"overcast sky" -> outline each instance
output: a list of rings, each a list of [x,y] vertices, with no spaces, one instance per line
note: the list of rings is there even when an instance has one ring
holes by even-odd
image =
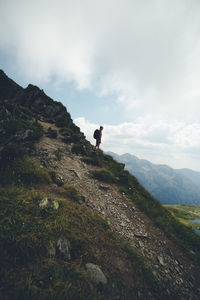
[[[191,168],[200,171],[200,16],[200,0],[55,0],[0,0],[0,67],[12,78],[25,88],[30,83],[37,85],[55,100],[60,101],[65,105],[75,121],[90,141],[94,142],[92,136],[94,129],[100,125],[104,126],[102,149],[112,151],[120,154],[128,152],[142,158],[150,160],[155,163],[164,163],[176,168]]]

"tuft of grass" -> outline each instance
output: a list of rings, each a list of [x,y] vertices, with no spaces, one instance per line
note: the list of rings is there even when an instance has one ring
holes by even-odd
[[[72,153],[76,154],[79,155],[77,154],[84,155],[86,154],[86,149],[83,144],[77,143],[79,144],[74,144],[72,148]]]
[[[63,196],[65,196],[70,199],[78,203],[81,202],[82,199],[80,194],[76,188],[72,185],[68,184],[64,184],[62,187],[62,191],[61,192]]]
[[[115,177],[111,171],[106,169],[107,168],[100,168],[100,169],[93,171],[93,176],[97,179],[101,180],[101,181],[109,183],[113,183],[116,182],[116,178]]]
[[[79,133],[73,128],[72,128],[65,127],[60,129],[60,132],[64,138],[63,141],[66,143],[79,143],[80,141],[80,133]]]
[[[101,164],[101,161],[97,158],[99,157],[95,158],[97,157],[84,157],[81,159],[84,163],[95,166],[99,166],[100,168]]]

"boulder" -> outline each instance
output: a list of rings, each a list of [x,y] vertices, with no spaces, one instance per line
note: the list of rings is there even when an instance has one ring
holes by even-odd
[[[44,197],[46,198],[43,198],[39,204],[39,206],[41,209],[45,209],[47,210],[51,209],[56,210],[59,208],[59,204],[57,200],[50,198]]]
[[[93,281],[97,284],[103,284],[103,285],[107,284],[107,279],[102,271],[99,266],[92,263],[87,263],[86,266],[87,271]]]

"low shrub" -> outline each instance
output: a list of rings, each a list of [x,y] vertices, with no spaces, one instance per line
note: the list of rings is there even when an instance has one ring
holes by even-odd
[[[1,153],[2,161],[3,164],[14,161],[15,160],[24,157],[24,156],[27,152],[26,148],[23,145],[19,144],[11,143],[13,144],[8,145],[4,147]]]
[[[112,173],[112,172],[104,168],[101,168],[101,169],[94,171],[93,174],[94,177],[100,180],[108,183],[112,183],[116,182],[116,178],[115,177]]]
[[[71,122],[71,120],[65,116],[63,117],[59,117],[56,121],[56,125],[61,128],[68,127],[70,126]]]
[[[98,157],[94,158],[95,157],[83,157],[81,160],[87,164],[95,166],[101,166],[102,165],[100,159],[99,161]]]
[[[80,144],[76,144],[74,145],[73,145],[72,149],[72,153],[76,154],[85,155],[86,154],[86,150],[84,146],[85,145]]]

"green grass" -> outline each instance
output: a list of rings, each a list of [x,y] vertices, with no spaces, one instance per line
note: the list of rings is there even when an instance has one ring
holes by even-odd
[[[80,194],[76,188],[72,185],[68,184],[64,184],[62,187],[62,191],[61,192],[62,196],[64,196],[78,203],[81,202],[82,199]]]
[[[193,222],[189,222],[189,220],[198,219],[200,219],[200,206],[198,205],[186,205],[180,204],[182,205],[164,205],[171,213],[175,218],[185,225],[190,227],[194,227],[198,229],[200,228],[200,224],[195,223]]]
[[[0,249],[1,270],[0,274],[2,290],[0,296],[4,299],[77,299],[115,299],[110,296],[112,288],[110,284],[103,289],[93,283],[86,271],[85,264],[91,262],[101,266],[107,278],[114,283],[119,292],[130,293],[131,287],[126,285],[126,281],[123,280],[123,272],[126,272],[130,278],[133,278],[134,288],[131,293],[134,295],[134,291],[142,286],[157,296],[162,294],[161,286],[156,282],[144,259],[113,233],[105,220],[96,215],[91,211],[74,202],[66,198],[56,199],[59,203],[59,208],[46,211],[39,207],[40,202],[46,195],[34,189],[28,190],[22,187],[10,186],[7,188],[0,188],[0,218],[1,222],[0,233],[1,240]],[[70,243],[70,248],[71,260],[66,263],[56,254],[52,255],[51,248],[56,242],[59,237],[64,237],[68,239]],[[125,271],[117,268],[115,261],[122,261],[126,266]]]
[[[111,171],[105,168],[100,168],[100,169],[93,171],[93,176],[97,179],[101,180],[101,181],[109,183],[113,183],[116,182],[115,177]]]
[[[164,205],[174,216],[180,219],[189,220],[193,219],[200,218],[200,206],[198,205],[185,205],[181,204],[183,205]]]
[[[36,165],[28,156],[25,155],[22,157],[15,158],[8,162],[5,161],[1,162],[0,179],[0,185],[3,186],[14,184],[23,185],[23,184],[27,185],[40,184],[47,183],[51,183],[52,181],[51,177],[48,171]]]

